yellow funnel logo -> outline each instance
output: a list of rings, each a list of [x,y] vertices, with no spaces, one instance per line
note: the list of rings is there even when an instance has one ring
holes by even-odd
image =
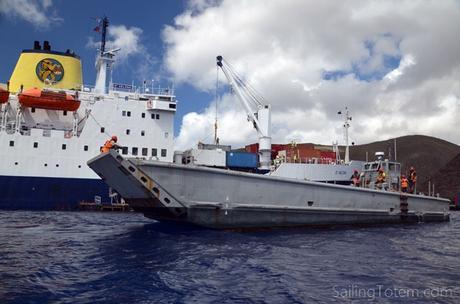
[[[47,82],[56,83],[62,80],[64,75],[64,69],[61,63],[58,61],[49,57],[38,62],[37,66],[36,67],[36,74],[39,79],[43,82]]]

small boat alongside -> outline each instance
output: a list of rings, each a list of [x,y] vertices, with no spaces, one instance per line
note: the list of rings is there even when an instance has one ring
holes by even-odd
[[[80,106],[80,101],[74,96],[63,91],[54,91],[45,89],[34,88],[25,90],[21,93],[18,94],[18,99],[20,104],[25,107],[42,109],[51,110],[72,111],[76,111]]]

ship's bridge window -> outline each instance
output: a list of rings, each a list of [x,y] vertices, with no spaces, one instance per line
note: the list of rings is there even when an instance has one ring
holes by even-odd
[[[100,132],[100,133],[104,133],[105,132],[105,128],[103,127],[101,127]]]
[[[154,157],[158,156],[157,155],[157,149],[156,148],[152,148],[151,152],[151,156]]]
[[[122,147],[122,154],[124,155],[128,154],[128,147]]]
[[[159,120],[160,118],[160,114],[156,114],[156,119]]]
[[[67,116],[67,111],[65,111],[67,110],[63,111],[63,115],[66,116]]]
[[[161,149],[161,157],[166,157],[167,155],[167,150],[165,149]]]
[[[126,111],[122,111],[122,116],[126,116]]]
[[[131,116],[131,112],[129,111],[127,111],[127,116],[130,117]]]
[[[66,144],[62,144],[62,150],[66,150]]]
[[[141,113],[141,117],[144,118],[145,118],[145,113]]]
[[[31,108],[31,112],[34,113],[35,113],[35,108]]]
[[[145,131],[143,129],[141,132],[141,136],[145,136]]]
[[[148,154],[148,148],[142,148],[142,154],[143,156],[147,156]]]
[[[174,109],[176,108],[176,104],[170,103],[169,106],[169,108]]]
[[[155,119],[155,114],[152,113],[151,116],[152,119]]]
[[[10,141],[9,144],[10,147],[13,147],[14,145],[14,141]]]
[[[137,147],[133,147],[132,149],[132,153],[130,154],[134,155],[138,155],[138,148]]]
[[[130,133],[130,129],[126,129],[126,135],[129,135]]]
[[[373,170],[377,170],[379,165],[378,163],[373,163],[371,169]]]
[[[88,145],[85,145],[84,147],[84,151],[88,151]]]
[[[389,169],[390,171],[399,172],[400,170],[400,165],[396,163],[390,163],[389,165]]]
[[[34,148],[38,148],[38,142],[34,142],[33,146]]]
[[[370,164],[365,164],[364,166],[364,170],[369,170]]]

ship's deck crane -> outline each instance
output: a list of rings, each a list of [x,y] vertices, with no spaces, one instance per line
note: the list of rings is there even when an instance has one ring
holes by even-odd
[[[265,103],[264,99],[250,86],[244,82],[238,74],[234,70],[230,64],[221,56],[217,56],[217,66],[221,68],[223,72],[246,111],[248,116],[248,121],[252,122],[253,125],[257,132],[259,140],[259,170],[270,170],[271,158],[271,106]]]

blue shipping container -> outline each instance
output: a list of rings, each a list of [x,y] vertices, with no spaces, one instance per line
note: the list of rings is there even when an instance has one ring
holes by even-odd
[[[227,167],[244,168],[257,168],[258,166],[258,155],[259,154],[240,151],[227,151],[226,154],[226,163]]]

